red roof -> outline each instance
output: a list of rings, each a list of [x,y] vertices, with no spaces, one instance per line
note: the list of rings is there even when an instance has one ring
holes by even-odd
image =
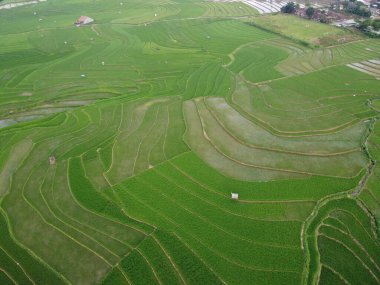
[[[82,24],[86,22],[86,20],[92,20],[90,17],[86,16],[80,16],[80,18],[74,23],[78,24]]]

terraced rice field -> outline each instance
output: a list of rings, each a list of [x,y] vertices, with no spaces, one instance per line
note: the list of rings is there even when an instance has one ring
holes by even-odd
[[[261,11],[241,2],[224,2],[189,0],[70,1],[48,1],[0,11],[0,219],[0,284],[357,284],[378,284],[380,280],[380,251],[378,222],[380,218],[380,123],[379,40],[360,37],[332,46],[314,47],[313,38],[323,39],[326,30],[339,36],[350,32],[325,26],[301,32],[293,27],[299,20],[278,15],[271,17],[288,28],[286,36],[251,24],[268,16],[257,16]],[[91,25],[76,27],[72,24],[83,14],[95,19]],[[237,200],[231,199],[231,192],[240,195]],[[299,40],[309,41],[310,45],[300,44]]]
[[[280,12],[282,6],[286,5],[288,3],[285,1],[266,1],[246,0],[240,0],[242,1],[236,0],[213,0],[214,2],[225,3],[238,3],[239,7],[239,9],[243,9],[242,4],[242,3],[255,9],[260,14],[266,14]]]
[[[374,59],[376,60],[371,60],[365,61],[358,63],[354,63],[348,64],[348,66],[359,71],[369,74],[376,77],[378,79],[380,79],[380,60],[378,60]]]
[[[283,1],[266,1],[246,0],[242,1],[242,2],[254,8],[259,11],[260,15],[261,14],[275,13],[280,11],[282,6],[286,5],[287,2]]]

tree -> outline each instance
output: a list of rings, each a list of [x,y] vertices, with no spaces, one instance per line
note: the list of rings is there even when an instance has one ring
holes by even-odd
[[[320,22],[323,23],[328,24],[332,21],[328,19],[326,15],[327,14],[321,14],[320,18]]]
[[[288,2],[287,4],[282,7],[281,8],[281,12],[291,14],[295,13],[296,9],[296,4],[293,2]]]
[[[351,0],[348,2],[346,2],[345,10],[350,13],[358,15],[364,17],[369,17],[371,16],[371,12],[367,7],[367,6],[360,2],[351,1]]]
[[[372,25],[375,30],[380,30],[380,20],[379,19],[375,19],[374,21],[373,19]]]
[[[364,30],[368,28],[370,25],[371,27],[372,21],[371,19],[367,19],[367,20],[361,22],[359,26],[360,29]]]
[[[307,18],[312,18],[315,12],[315,9],[312,7],[308,7],[306,10],[306,15],[309,17]]]

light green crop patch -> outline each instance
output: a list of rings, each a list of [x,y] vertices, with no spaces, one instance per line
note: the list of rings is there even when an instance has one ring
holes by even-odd
[[[265,29],[271,30],[284,36],[290,38],[301,41],[301,42],[312,45],[328,46],[341,43],[345,43],[358,40],[364,38],[359,34],[351,31],[312,21],[291,15],[277,14],[279,15],[271,15],[254,18],[252,22]]]
[[[33,145],[32,140],[26,139],[21,141],[14,145],[9,154],[9,156],[6,161],[2,166],[0,170],[0,196],[2,196],[8,192],[12,181],[12,176],[19,166],[27,156],[31,149],[32,149]]]

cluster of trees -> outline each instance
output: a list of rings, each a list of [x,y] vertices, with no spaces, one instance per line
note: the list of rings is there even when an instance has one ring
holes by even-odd
[[[360,16],[365,17],[369,17],[371,16],[371,12],[368,7],[361,2],[359,2],[356,0],[350,0],[342,2],[345,11]],[[288,2],[287,4],[280,8],[282,13],[294,14],[297,10],[299,7],[299,5],[293,2]],[[313,7],[308,7],[305,12],[307,17],[312,18],[316,11]]]
[[[366,19],[366,20],[361,22],[358,28],[365,33],[371,37],[373,37],[380,38],[380,19]]]
[[[315,12],[315,9],[314,8],[310,6],[310,7],[307,8],[305,12],[305,13],[308,18],[312,18]]]
[[[293,14],[295,13],[299,6],[293,2],[288,2],[287,4],[282,7],[281,8],[281,12],[284,13]]]
[[[368,19],[362,22],[361,21],[359,28],[363,30],[369,29],[371,27],[375,30],[380,30],[380,19]]]
[[[294,14],[297,10],[299,7],[299,5],[294,3],[295,2],[289,2],[281,8],[281,12],[290,14]],[[305,12],[308,17],[311,18],[312,18],[315,12],[315,9],[312,7],[308,7]]]
[[[290,14],[294,14],[297,10],[299,7],[299,5],[294,3],[295,2],[289,2],[281,8],[281,12]],[[314,8],[310,6],[305,10],[305,12],[306,16],[310,19],[312,18],[317,10]]]
[[[350,0],[342,3],[345,10],[347,12],[358,15],[359,16],[365,17],[369,17],[371,16],[371,12],[366,5],[365,5],[361,2],[359,2],[355,0]]]

